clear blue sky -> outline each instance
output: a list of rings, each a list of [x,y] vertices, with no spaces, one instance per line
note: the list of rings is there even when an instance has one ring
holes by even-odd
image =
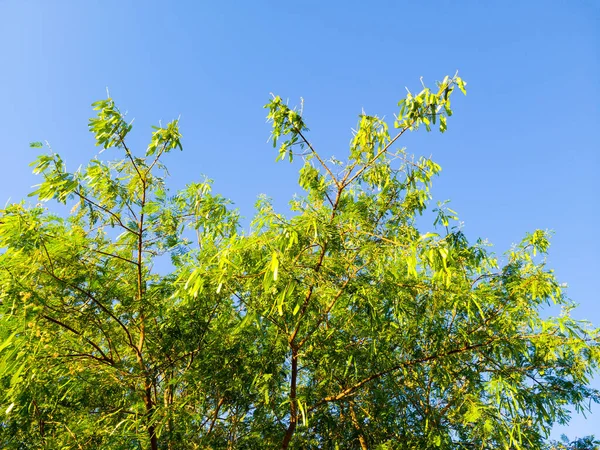
[[[275,152],[266,142],[269,132],[262,106],[272,91],[295,102],[302,96],[313,143],[325,154],[344,155],[360,109],[391,118],[406,86],[418,90],[421,75],[429,84],[458,69],[468,83],[469,95],[453,102],[455,112],[446,135],[420,133],[405,140],[409,152],[433,157],[444,169],[433,190],[437,200],[451,199],[470,238],[487,237],[500,254],[536,227],[555,230],[549,261],[561,280],[569,283],[569,295],[581,304],[575,315],[600,325],[600,307],[597,284],[600,274],[599,206],[600,44],[600,2],[596,0],[462,1],[409,2],[393,1],[225,1],[213,2],[0,0],[0,157],[0,202],[21,200],[36,181],[27,165],[37,154],[27,146],[31,140],[48,140],[74,170],[97,152],[87,128],[91,102],[106,97],[106,86],[123,110],[136,119],[135,143],[142,149],[152,124],[181,116],[184,151],[169,158],[174,188],[207,175],[215,179],[215,190],[232,199],[247,217],[259,192],[267,194],[283,207],[296,190],[296,167],[274,162]],[[600,406],[589,419],[575,418],[568,432],[572,436],[596,433]]]

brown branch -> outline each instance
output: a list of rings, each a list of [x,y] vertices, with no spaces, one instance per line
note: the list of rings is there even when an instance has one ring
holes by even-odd
[[[356,413],[354,409],[354,402],[350,400],[349,405],[349,409],[352,423],[357,432],[360,445],[362,450],[367,450],[368,448],[367,444],[361,429]]]
[[[298,344],[298,348],[301,348],[312,335],[318,328],[330,312],[339,298],[340,298],[350,281],[359,271],[363,269],[367,265],[363,265],[355,270],[353,274],[346,279],[334,297],[328,305],[315,324],[306,334],[302,340]]]
[[[57,281],[64,284],[69,287],[76,290],[81,293],[92,301],[103,311],[110,317],[118,323],[120,327],[124,330],[128,338],[130,346],[135,349],[136,348],[131,335],[129,331],[123,322],[116,316],[105,306],[88,291],[76,285],[71,284],[65,280],[60,278],[53,273],[43,270],[43,273],[49,275]]]
[[[54,265],[52,259],[49,254],[48,250],[42,236],[41,242],[43,248],[51,268],[52,272],[54,272]]]
[[[124,140],[124,136],[120,133],[116,133],[122,146],[125,151],[127,156],[130,160],[140,179],[143,179],[142,175],[133,157],[131,152],[126,144]]]
[[[83,195],[79,190],[74,190],[75,194],[79,196],[82,200],[86,202],[107,213],[115,219],[119,224],[123,228],[132,233],[136,235],[139,233],[124,224],[119,216],[105,207],[91,200],[87,197]]]
[[[288,448],[296,428],[297,424],[298,416],[296,400],[297,390],[298,360],[298,354],[299,346],[294,342],[297,336],[301,326],[302,320],[307,312],[311,297],[314,291],[315,284],[312,283],[308,290],[302,305],[294,331],[288,338],[288,342],[292,353],[291,358],[290,402],[290,422],[285,434],[282,444],[282,449],[284,450]],[[332,223],[335,217],[344,186],[340,186],[334,178],[337,188],[336,198],[333,204],[329,222]],[[319,259],[314,269],[315,274],[318,274],[323,264],[327,248],[327,241],[321,246],[322,248]]]
[[[351,386],[334,395],[328,396],[317,402],[308,409],[308,411],[312,411],[326,403],[338,401],[352,394],[366,384],[381,377],[406,367],[408,367],[427,362],[447,357],[457,353],[461,353],[486,346],[499,339],[492,338],[485,342],[477,344],[465,345],[463,347],[452,350],[445,353],[427,356],[427,357],[407,361],[371,375],[365,378]]]
[[[59,355],[54,358],[85,358],[92,359],[101,363],[105,363],[104,359],[93,355],[94,354],[84,353],[67,353],[69,354]]]
[[[146,201],[146,193],[147,187],[145,179],[141,179],[142,185],[142,189],[141,210],[137,236],[138,236],[137,247],[137,260],[135,264],[137,267],[137,299],[140,304],[141,311],[140,312],[140,324],[142,329],[140,335],[140,339],[138,345],[138,353],[141,354],[143,347],[145,335],[143,328],[144,328],[144,310],[142,302],[144,294],[143,279],[143,243],[144,245],[143,236],[144,213],[143,211]]]
[[[343,187],[347,186],[351,183],[374,162],[378,159],[385,153],[389,150],[389,149],[405,132],[411,128],[414,123],[414,120],[410,125],[401,130],[395,137],[391,139],[389,143],[384,147],[366,163],[365,162],[364,166],[348,179],[351,172],[347,172],[346,176],[344,178],[341,183]]]
[[[292,346],[298,333],[303,318],[307,311],[314,289],[314,284],[311,284],[303,302],[298,318],[296,326],[289,339],[290,344]],[[318,274],[323,264],[325,255],[327,250],[327,241],[321,247],[322,249],[317,263],[314,269],[315,274]],[[345,188],[344,187],[338,187],[338,191],[336,197],[332,210],[330,218],[330,223],[334,219],[341,196],[342,190]]]
[[[339,190],[340,186],[339,182],[329,168],[322,159],[316,151],[311,144],[305,137],[299,129],[293,130],[300,136],[304,143],[308,146],[312,153],[323,167],[332,179],[335,185]]]
[[[106,355],[99,346],[92,341],[86,337],[79,331],[59,320],[51,317],[45,314],[44,313],[41,317],[75,334],[83,339],[101,354],[103,358],[99,358],[92,355],[88,355],[99,361],[104,362],[110,365],[114,365],[114,360]]]
[[[92,317],[87,316],[86,319],[89,319],[93,321],[98,329],[99,329],[106,340],[108,345],[110,358],[114,360],[113,353],[116,357],[117,361],[121,361],[121,357],[117,349],[108,333],[104,329],[101,324],[101,320],[99,322],[95,316],[90,316]]]
[[[147,169],[144,174],[146,176],[150,173],[152,169],[156,164],[166,149],[168,143],[169,145],[170,141],[171,140],[168,140],[164,142],[162,147],[157,154],[157,155],[154,160]]]
[[[87,248],[87,249],[100,254],[110,257],[116,258],[129,263],[132,264],[136,265],[137,263],[136,262],[118,255],[106,252],[92,248]]]
[[[218,418],[218,414],[221,407],[224,402],[224,397],[221,397],[218,402],[215,409],[214,414],[207,432],[207,435],[211,433],[212,432],[215,425],[216,421]]]
[[[34,406],[35,412],[38,419],[38,423],[40,434],[41,437],[43,442],[45,443],[45,423],[40,412],[37,402],[33,399],[32,398],[32,403]]]

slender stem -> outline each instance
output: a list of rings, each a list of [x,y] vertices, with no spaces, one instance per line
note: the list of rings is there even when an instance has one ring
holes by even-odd
[[[294,129],[303,141],[309,148],[314,156],[316,157],[319,162],[329,175],[334,183],[339,190],[340,186],[339,182],[332,172],[319,155],[308,140],[305,137],[299,129]]]
[[[121,227],[135,235],[139,234],[134,230],[124,224],[119,216],[113,212],[99,204],[91,200],[80,192],[76,190],[75,193],[77,195],[84,201],[107,213],[113,217],[117,221]]]
[[[57,319],[51,317],[43,313],[42,317],[47,320],[65,329],[82,338],[97,351],[101,354],[101,358],[95,357],[91,354],[90,356],[99,361],[110,365],[114,365],[114,361],[104,353],[100,347],[92,341],[84,336],[81,332],[75,329],[61,321]]]
[[[43,269],[43,273],[44,273],[50,276],[56,280],[71,288],[76,290],[84,295],[92,301],[103,311],[110,317],[117,322],[124,331],[128,339],[130,346],[135,349],[136,348],[132,338],[131,334],[128,329],[122,321],[104,305],[93,295],[88,291],[76,285],[72,284],[61,278],[57,276],[53,273]]]
[[[487,346],[493,342],[498,340],[496,337],[484,342],[477,344],[463,345],[465,346],[442,353],[441,353],[413,360],[406,361],[384,370],[373,374],[365,378],[351,386],[341,391],[336,394],[325,397],[307,409],[311,411],[326,403],[338,401],[351,395],[364,385],[370,382],[388,374],[399,370],[405,367],[413,366],[418,364],[443,358],[454,354],[461,353]]]
[[[352,183],[355,179],[385,153],[386,153],[393,144],[411,127],[414,121],[410,125],[402,129],[395,137],[391,139],[389,143],[384,147],[357,171],[355,174],[350,177],[351,172],[347,172],[345,177],[341,182],[341,186],[345,187]]]
[[[33,406],[34,404],[35,413],[38,419],[38,424],[40,435],[42,439],[42,442],[46,443],[45,442],[45,423],[39,409],[37,402],[33,398],[32,401]]]
[[[131,152],[126,144],[124,140],[124,136],[122,134],[118,133],[118,137],[121,144],[126,153],[127,156],[131,162],[135,170],[140,178],[140,180],[144,180],[144,178],[142,175],[141,171],[140,171],[136,162]]]
[[[157,152],[157,155],[154,160],[146,170],[144,175],[146,175],[151,172],[153,168],[157,163],[162,155],[165,151],[167,147],[167,145],[171,142],[170,140],[166,140],[163,144],[161,149]]]
[[[357,268],[351,276],[348,276],[338,291],[327,306],[324,312],[320,316],[315,323],[300,341],[298,345],[301,349],[306,342],[319,327],[328,315],[334,306],[337,301],[341,296],[352,278],[361,270],[366,266],[362,265],[364,266]]]
[[[138,265],[137,264],[136,262],[118,255],[106,252],[92,248],[88,248],[90,251],[104,255],[109,257],[116,258],[134,265]]]

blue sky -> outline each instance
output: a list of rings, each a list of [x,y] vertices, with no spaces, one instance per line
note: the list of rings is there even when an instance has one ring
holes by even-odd
[[[581,304],[574,316],[600,324],[598,289],[600,242],[598,235],[600,177],[598,128],[600,115],[600,2],[593,0],[467,1],[406,2],[396,1],[212,2],[0,0],[0,133],[0,202],[21,200],[37,181],[28,166],[37,153],[27,147],[30,141],[47,139],[73,170],[98,152],[87,129],[91,102],[106,97],[106,86],[115,100],[135,121],[134,144],[143,149],[152,124],[181,116],[184,152],[171,155],[168,161],[175,189],[206,175],[215,179],[215,190],[232,199],[245,217],[251,216],[256,195],[266,193],[282,208],[296,191],[296,167],[274,161],[276,153],[266,141],[270,131],[262,108],[272,91],[296,104],[303,96],[311,140],[324,155],[344,155],[360,109],[391,118],[406,86],[417,91],[421,75],[429,85],[458,69],[468,84],[468,97],[455,98],[448,132],[443,135],[420,133],[406,137],[402,145],[417,155],[432,156],[444,168],[432,191],[437,200],[452,199],[451,207],[459,212],[469,238],[487,237],[501,254],[535,227],[555,230],[549,261],[561,280],[569,284],[569,295]],[[596,433],[598,406],[589,419],[575,418],[568,430],[570,436]],[[556,427],[556,435],[568,429]]]

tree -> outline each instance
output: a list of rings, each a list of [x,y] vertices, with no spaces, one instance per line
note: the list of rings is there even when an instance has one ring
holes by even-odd
[[[3,388],[0,446],[4,448],[382,448],[541,448],[553,423],[569,421],[568,405],[584,408],[600,394],[587,385],[599,362],[598,331],[569,317],[573,306],[543,259],[549,246],[548,233],[537,229],[498,260],[481,240],[471,244],[458,226],[456,213],[440,202],[434,210],[434,230],[421,232],[416,218],[427,210],[431,180],[441,169],[430,159],[412,157],[394,147],[403,134],[420,128],[446,130],[452,92],[457,88],[466,94],[464,81],[456,75],[401,101],[393,135],[382,118],[361,114],[346,160],[325,159],[309,141],[303,115],[275,96],[266,106],[279,159],[302,160],[298,184],[306,195],[291,200],[292,215],[278,214],[267,198],[260,198],[249,232],[244,232],[238,214],[223,197],[212,193],[209,179],[170,195],[161,156],[181,146],[177,120],[155,130],[143,156],[129,149],[127,137],[132,128],[110,98],[93,104],[99,114],[89,122],[99,146],[119,155],[111,162],[93,159],[86,168],[69,173],[58,153],[42,154],[33,165],[43,180],[34,193],[41,203],[28,207],[24,202],[7,206],[0,214],[0,321],[0,378]],[[74,205],[67,217],[51,213],[43,204],[50,199]],[[165,275],[152,270],[157,259],[169,254],[173,270]],[[562,306],[561,317],[545,318],[541,309],[548,303]]]

